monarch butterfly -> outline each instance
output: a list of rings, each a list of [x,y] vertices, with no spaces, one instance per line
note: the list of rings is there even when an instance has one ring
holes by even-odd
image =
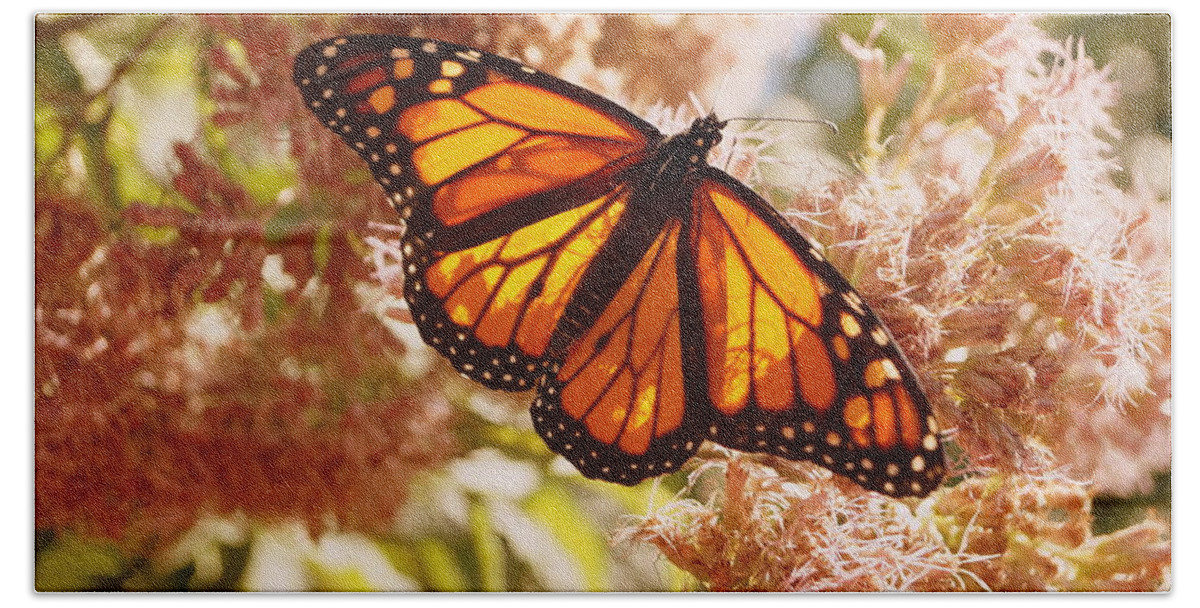
[[[810,460],[867,488],[894,496],[925,495],[938,486],[945,469],[936,420],[911,368],[884,326],[842,276],[759,195],[706,161],[726,123],[709,114],[672,138],[606,98],[506,58],[443,41],[382,35],[330,38],[299,53],[293,77],[311,111],[365,160],[407,226],[403,237],[405,296],[421,336],[465,376],[495,390],[537,390],[531,409],[535,430],[585,476],[628,485],[679,469],[707,439],[743,451]]]

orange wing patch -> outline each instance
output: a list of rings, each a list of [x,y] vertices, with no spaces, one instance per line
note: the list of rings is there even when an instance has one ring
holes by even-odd
[[[412,106],[400,114],[397,124],[397,130],[412,142],[417,143],[423,142],[433,137],[486,121],[485,117],[460,101],[451,99],[437,99]]]
[[[898,410],[902,443],[910,449],[915,449],[921,441],[919,415],[908,391],[902,385],[896,385],[895,390],[896,399],[895,404]]]
[[[502,81],[481,86],[463,95],[463,99],[475,107],[500,120],[518,125],[532,131],[559,133],[622,141],[639,147],[645,144],[642,134],[613,120],[604,114],[561,95],[536,87],[512,81]]]
[[[823,319],[817,279],[780,236],[730,191],[713,182],[705,182],[696,193],[697,225],[694,238],[701,303],[704,317],[710,400],[718,410],[731,416],[742,411],[752,397],[759,407],[771,412],[793,409],[800,397],[819,412],[830,408],[837,390],[829,353],[815,331]]]
[[[562,385],[561,400],[563,411],[574,419],[582,421],[590,435],[602,443],[612,445],[624,454],[638,456],[646,453],[653,441],[679,428],[684,416],[684,400],[676,259],[680,223],[674,222],[664,230],[594,325],[570,347],[555,380]]]
[[[630,148],[602,141],[584,145],[579,141],[564,137],[539,137],[529,138],[503,152],[497,147],[486,161],[460,175],[454,180],[439,187],[433,197],[433,211],[435,216],[446,225],[457,225],[512,202],[540,192],[546,192],[596,172],[620,157],[634,151]]]
[[[832,404],[837,392],[834,369],[828,351],[817,333],[802,323],[793,320],[788,323],[793,347],[791,353],[794,359],[796,373],[800,386],[801,394],[807,403],[823,413]]]
[[[752,270],[763,289],[793,316],[797,317],[813,328],[822,323],[822,312],[816,278],[803,261],[794,255],[779,255],[791,249],[779,234],[751,211],[745,202],[729,191],[712,184],[711,188],[698,190],[697,196],[708,198],[712,204],[706,209],[715,209],[720,215],[720,219],[706,217],[706,224],[712,225],[718,221],[732,240],[743,262]]]
[[[512,202],[580,180],[619,159],[645,151],[646,139],[641,133],[615,121],[597,111],[558,94],[504,79],[477,87],[456,98],[442,98],[416,104],[399,112],[395,129],[417,147],[411,156],[414,170],[423,184],[434,187],[432,211],[444,225],[457,225]]]
[[[418,174],[424,183],[431,185],[440,183],[453,175],[486,159],[494,157],[527,136],[528,132],[501,124],[493,123],[484,123],[443,136],[423,144],[414,150],[412,160]]]
[[[625,209],[626,202],[624,196],[600,199],[525,227],[507,235],[468,249],[436,255],[423,273],[425,285],[436,300],[443,302],[444,314],[454,324],[466,331],[485,346],[505,348],[515,344],[528,356],[539,357],[548,344],[551,335],[585,269],[608,238]]]

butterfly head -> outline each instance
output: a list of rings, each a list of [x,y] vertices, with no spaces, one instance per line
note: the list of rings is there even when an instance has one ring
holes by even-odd
[[[695,120],[687,131],[673,136],[662,149],[665,158],[680,160],[686,159],[686,171],[691,171],[706,164],[709,152],[722,141],[722,130],[728,122],[720,120],[712,113],[706,116]]]
[[[690,127],[687,136],[689,141],[706,152],[722,142],[722,131],[729,122],[719,120],[713,112],[706,116],[695,120]]]

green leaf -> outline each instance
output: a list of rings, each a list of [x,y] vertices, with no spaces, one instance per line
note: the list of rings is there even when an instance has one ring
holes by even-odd
[[[493,529],[486,506],[476,500],[472,500],[468,515],[471,534],[480,573],[481,587],[478,591],[493,592],[506,590],[505,552],[502,542]]]
[[[413,549],[406,544],[397,540],[388,538],[381,538],[376,541],[381,551],[393,567],[403,576],[410,579],[417,580],[421,578],[422,572],[421,565]]]
[[[264,237],[269,244],[285,244],[290,235],[304,225],[307,219],[307,215],[300,205],[291,204],[280,207],[264,225]]]
[[[37,38],[35,42],[35,86],[37,90],[42,92],[69,93],[83,93],[83,80],[60,43],[59,39]]]
[[[451,548],[441,540],[434,538],[425,538],[417,541],[417,551],[424,566],[424,577],[431,590],[451,592],[472,590],[468,583],[468,578],[457,561]]]
[[[334,568],[326,567],[315,564],[310,564],[310,570],[314,583],[314,590],[323,591],[349,592],[354,591],[362,592],[377,591],[369,582],[360,569],[353,567]]]
[[[609,576],[611,566],[608,558],[609,548],[605,537],[593,524],[591,518],[565,488],[558,484],[547,483],[526,499],[523,508],[532,517],[547,527],[565,550],[577,560],[585,580],[586,591],[605,591],[610,589]]]
[[[331,257],[332,253],[333,223],[324,223],[318,229],[314,245],[313,257],[315,266],[319,271],[323,271],[326,267]]]
[[[85,591],[106,588],[105,581],[117,578],[124,572],[124,561],[120,552],[112,543],[101,541],[86,541],[74,535],[67,534],[62,536],[35,557],[35,590],[40,591]]]

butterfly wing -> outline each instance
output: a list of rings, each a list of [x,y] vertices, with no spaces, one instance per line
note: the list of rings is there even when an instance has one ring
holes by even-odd
[[[410,231],[404,238],[406,273],[405,294],[424,340],[452,361],[462,374],[494,389],[528,390],[541,374],[547,347],[585,272],[595,260],[627,210],[628,188],[617,187],[610,193],[578,207],[476,245],[446,251],[429,242],[426,235]]]
[[[680,218],[668,221],[597,317],[552,363],[540,381],[532,411],[535,428],[553,450],[562,455],[588,477],[632,485],[645,478],[675,471],[695,453],[703,439],[701,430],[709,425],[711,409],[705,404],[703,374],[688,362],[700,361],[697,300],[679,280],[680,270],[689,266],[688,251],[681,245],[685,229]]]
[[[663,137],[657,130],[619,106],[595,94],[505,58],[445,42],[404,37],[371,35],[338,38],[315,44],[298,55],[293,76],[307,104],[318,117],[364,159],[408,225],[404,243],[407,270],[406,293],[421,335],[466,375],[493,388],[521,390],[536,378],[532,372],[581,272],[624,209],[621,176],[645,158],[646,150]]]
[[[811,460],[870,489],[893,495],[924,495],[936,488],[945,470],[936,424],[913,371],[883,325],[842,276],[762,199],[725,173],[709,168],[693,193],[693,219],[688,239],[696,263],[695,274],[702,313],[708,398],[720,422],[712,427],[709,438],[736,449]]]

